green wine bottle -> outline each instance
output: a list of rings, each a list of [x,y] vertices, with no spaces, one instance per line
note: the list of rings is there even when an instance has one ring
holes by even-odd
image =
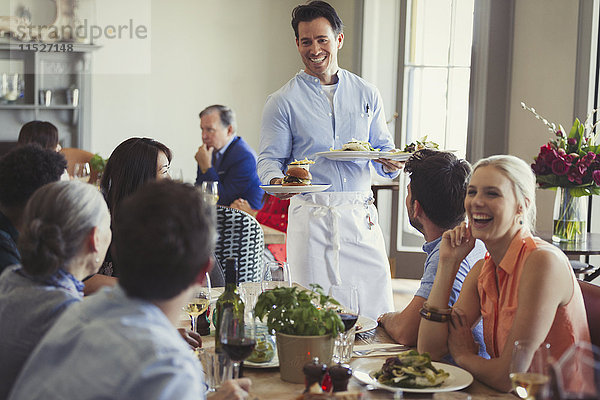
[[[220,337],[221,318],[224,311],[229,308],[232,309],[233,317],[239,321],[237,326],[244,330],[244,304],[239,294],[237,286],[238,282],[238,264],[236,258],[227,258],[225,261],[225,290],[221,296],[217,300],[214,313],[216,318],[215,329],[215,351],[219,352],[222,351],[222,347]]]

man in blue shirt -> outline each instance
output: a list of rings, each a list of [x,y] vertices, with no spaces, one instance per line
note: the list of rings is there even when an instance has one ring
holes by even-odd
[[[121,202],[116,211],[119,215],[113,226],[113,240],[115,256],[122,267],[119,283],[116,287],[104,290],[73,306],[61,316],[30,356],[11,392],[10,399],[47,400],[72,398],[83,399],[205,399],[206,391],[199,361],[173,325],[179,321],[182,309],[193,295],[194,284],[202,282],[212,265],[210,255],[214,248],[215,234],[210,210],[194,187],[166,180],[149,183],[130,197]],[[248,378],[226,382],[212,399],[245,399],[250,385]]]
[[[228,107],[221,105],[212,105],[203,110],[200,115],[203,145],[199,147],[195,157],[198,164],[196,186],[205,181],[217,181],[219,198],[217,204],[228,206],[239,198],[246,199],[253,209],[261,209],[264,192],[260,187],[260,182],[256,170],[256,154],[248,144],[240,137],[236,135],[236,122],[234,112]]]
[[[416,347],[420,320],[420,311],[429,296],[436,274],[439,258],[439,249],[443,232],[453,228],[465,219],[464,201],[471,168],[467,161],[458,159],[452,153],[426,149],[416,153],[406,162],[405,171],[410,174],[410,182],[407,188],[406,206],[410,223],[423,234],[426,241],[422,248],[427,254],[421,285],[412,300],[403,311],[384,314],[379,318],[379,322],[396,342]],[[486,250],[482,242],[477,240],[474,248],[461,264],[452,289],[449,306],[453,305],[458,297],[465,277],[476,262],[485,256]],[[480,346],[480,355],[486,357],[481,321],[473,330],[474,337]]]
[[[314,1],[294,8],[291,22],[295,33],[297,48],[305,68],[267,99],[263,112],[258,169],[259,177],[264,184],[280,184],[286,165],[293,161],[307,158],[315,161],[310,170],[313,184],[331,184],[326,192],[292,196],[288,219],[288,258],[293,280],[307,286],[311,283],[319,283],[326,291],[333,285],[358,288],[361,313],[372,318],[393,308],[389,265],[382,234],[370,191],[371,179],[368,160],[334,161],[324,158],[314,158],[317,152],[339,149],[353,139],[370,142],[373,147],[384,151],[395,148],[392,137],[387,129],[382,100],[377,89],[365,80],[338,66],[337,54],[344,44],[343,24],[333,7],[323,1]],[[398,176],[399,163],[381,159],[373,165],[378,174],[391,178]]]

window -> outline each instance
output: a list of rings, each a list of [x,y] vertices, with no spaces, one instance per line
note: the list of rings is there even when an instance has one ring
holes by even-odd
[[[466,152],[469,100],[470,69],[473,23],[474,0],[409,0],[406,4],[406,27],[403,74],[402,119],[402,126],[403,145],[425,137],[439,144],[442,149],[455,150],[457,156],[463,158]],[[413,248],[422,244],[422,237],[409,223],[405,210],[404,201],[400,201],[398,207],[398,233],[397,250]],[[401,180],[400,200],[404,198],[403,191],[409,180],[404,176]]]

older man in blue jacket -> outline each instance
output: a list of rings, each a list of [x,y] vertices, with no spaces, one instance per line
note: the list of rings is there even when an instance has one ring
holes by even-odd
[[[198,164],[196,186],[205,181],[218,181],[219,200],[217,204],[228,206],[239,198],[246,199],[253,209],[260,209],[264,193],[260,186],[260,182],[256,170],[256,154],[248,144],[240,137],[236,135],[236,127],[235,114],[229,107],[221,105],[213,105],[204,109],[200,114],[203,145],[199,147],[195,157]]]

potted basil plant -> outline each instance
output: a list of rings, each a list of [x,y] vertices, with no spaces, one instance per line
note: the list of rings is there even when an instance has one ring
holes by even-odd
[[[318,357],[322,362],[329,363],[333,352],[334,338],[339,332],[345,330],[341,319],[336,310],[339,306],[338,302],[325,294],[319,285],[311,284],[312,290],[303,289],[298,287],[280,287],[261,293],[254,308],[255,316],[262,320],[266,317],[266,321],[268,329],[276,332],[276,342],[280,366],[280,372],[282,380],[295,383],[304,383],[304,378],[301,368],[314,357]]]

